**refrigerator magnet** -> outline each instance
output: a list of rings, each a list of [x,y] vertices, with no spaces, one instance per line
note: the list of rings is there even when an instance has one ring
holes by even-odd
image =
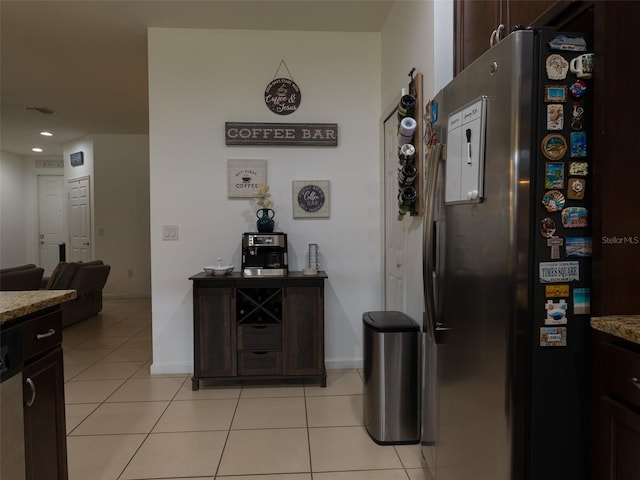
[[[570,156],[573,158],[587,157],[587,140],[586,133],[582,131],[575,131],[570,134],[571,151]]]
[[[567,198],[574,200],[580,200],[584,199],[584,196],[586,184],[586,180],[581,178],[569,178],[568,181]]]
[[[569,167],[569,175],[574,176],[588,176],[588,164],[585,162],[570,162]]]
[[[564,126],[564,112],[562,104],[551,104],[547,106],[547,130],[552,131],[559,131],[563,130]]]
[[[573,258],[592,257],[592,237],[567,237],[565,244],[565,256],[569,258]]]
[[[553,236],[547,239],[547,246],[551,248],[551,252],[550,256],[552,260],[556,260],[560,259],[560,247],[563,246],[564,241],[561,237]]]
[[[549,213],[559,211],[563,209],[565,205],[565,197],[560,191],[556,190],[550,190],[545,193],[542,200],[542,204]]]
[[[545,165],[545,189],[564,189],[564,163],[556,162],[547,162]]]
[[[555,221],[548,216],[541,221],[540,232],[543,238],[551,238],[555,234],[556,228]]]
[[[576,315],[581,315],[590,314],[590,288],[575,288],[573,292],[573,313]]]
[[[565,299],[560,299],[557,301],[551,300],[547,300],[545,305],[546,315],[545,321],[545,325],[550,325],[567,324],[567,319],[566,315],[567,309],[567,303]]]
[[[567,345],[567,327],[540,327],[540,347],[562,347]]]
[[[563,283],[580,280],[580,269],[578,261],[564,261],[560,262],[539,262],[539,275],[540,283]]]
[[[566,101],[567,91],[567,87],[563,85],[546,85],[545,88],[544,101],[547,103],[562,103]]]
[[[562,220],[562,223],[565,228],[580,228],[588,226],[588,210],[583,207],[569,207],[562,210],[561,216]]]
[[[560,55],[558,54],[553,54],[548,56],[545,62],[547,77],[551,80],[563,80],[565,79],[569,69],[569,62]]]
[[[545,285],[545,298],[569,298],[569,284],[557,284],[555,285]]]
[[[551,160],[559,160],[563,158],[566,152],[567,148],[567,144],[565,138],[560,134],[555,133],[553,134],[549,134],[544,137],[542,141],[541,147],[543,155],[547,158]]]
[[[581,98],[586,92],[587,87],[585,82],[582,80],[578,80],[572,84],[569,88],[569,91],[572,96],[577,99]]]
[[[583,126],[584,107],[580,106],[580,102],[573,102],[572,116],[571,125],[572,130],[577,131],[582,130]]]
[[[574,51],[585,52],[587,49],[585,38],[581,37],[568,37],[565,35],[557,35],[553,40],[548,43],[550,50],[570,51]]]

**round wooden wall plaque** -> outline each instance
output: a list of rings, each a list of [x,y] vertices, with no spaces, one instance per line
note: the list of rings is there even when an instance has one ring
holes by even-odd
[[[301,101],[301,93],[299,88],[295,82],[288,78],[277,78],[270,82],[265,89],[265,102],[268,108],[273,112],[279,115],[289,115],[297,110]]]

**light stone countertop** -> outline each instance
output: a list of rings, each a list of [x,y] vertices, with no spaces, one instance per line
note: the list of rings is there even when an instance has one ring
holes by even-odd
[[[76,298],[76,290],[34,290],[32,291],[0,291],[0,324],[43,309],[57,305]]]
[[[591,320],[591,327],[595,329],[623,339],[632,342],[640,344],[640,315],[608,315],[610,316],[592,317]]]

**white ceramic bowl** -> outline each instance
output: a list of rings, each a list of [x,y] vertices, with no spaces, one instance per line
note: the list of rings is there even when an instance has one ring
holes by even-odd
[[[233,266],[205,266],[203,268],[206,274],[211,275],[219,276],[226,275],[232,272],[234,268]]]

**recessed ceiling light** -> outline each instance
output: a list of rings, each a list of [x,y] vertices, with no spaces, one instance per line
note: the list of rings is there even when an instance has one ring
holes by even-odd
[[[49,137],[53,136],[53,133],[47,131],[43,131],[39,133],[41,134],[40,135]]]
[[[43,149],[39,147],[34,147],[31,149],[33,152],[37,152],[39,153],[43,152]]]

